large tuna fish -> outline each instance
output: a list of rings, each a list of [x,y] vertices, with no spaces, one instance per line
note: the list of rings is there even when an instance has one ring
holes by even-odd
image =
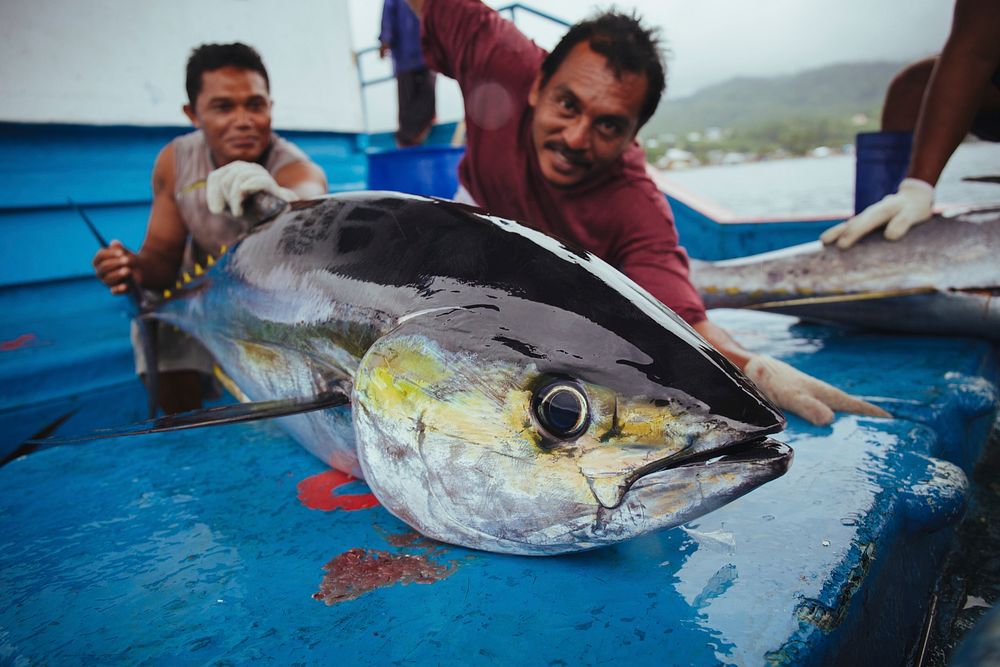
[[[258,227],[152,315],[186,330],[203,342],[249,401],[262,402],[161,419],[152,431],[299,411],[304,406],[321,409],[280,419],[295,439],[330,466],[364,478],[387,510],[431,538],[472,548],[522,554],[552,554],[593,548],[682,523],[718,507],[785,472],[792,456],[788,447],[764,437],[782,429],[783,417],[744,376],[663,305],[600,260],[513,222],[452,203],[386,193],[360,193],[293,204],[291,210]]]
[[[743,307],[782,313],[813,320],[916,333],[977,336],[1000,341],[1000,208],[969,211],[947,218],[940,216],[914,228],[899,241],[888,241],[876,232],[846,251],[824,246],[818,241],[758,255],[712,263],[694,262],[691,278],[709,307]]]

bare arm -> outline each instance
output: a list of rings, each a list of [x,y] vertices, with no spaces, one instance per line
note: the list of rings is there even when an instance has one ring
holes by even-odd
[[[951,32],[931,76],[918,119],[914,140],[913,156],[908,175],[935,185],[952,154],[967,134],[975,116],[982,106],[984,93],[989,85],[990,78],[1000,62],[1000,14],[994,0],[957,0]]]
[[[96,254],[93,261],[97,275],[116,294],[124,294],[128,289],[125,281],[132,276],[141,287],[157,289],[169,287],[174,284],[182,260],[187,231],[173,197],[175,186],[173,149],[168,144],[158,156],[153,171],[153,201],[145,238],[138,253],[133,253],[116,240]]]
[[[795,414],[816,425],[832,423],[836,410],[872,416],[885,417],[891,416],[876,406],[849,395],[837,388],[802,372],[784,362],[767,355],[751,353],[738,344],[723,328],[705,320],[692,325],[704,338],[745,373],[756,384],[760,391],[782,409]]]
[[[278,185],[292,190],[301,198],[305,199],[326,194],[328,190],[328,184],[323,170],[315,164],[309,161],[297,161],[287,165],[277,172],[275,179]]]

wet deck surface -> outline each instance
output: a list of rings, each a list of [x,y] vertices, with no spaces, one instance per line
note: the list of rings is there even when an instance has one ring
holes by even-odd
[[[1000,514],[1000,420],[995,425],[982,457],[973,472],[972,485],[967,511],[958,529],[955,541],[949,553],[935,597],[937,611],[932,620],[924,662],[927,667],[946,667],[960,645],[967,640],[982,648],[983,642],[992,647],[992,661],[978,664],[998,664],[1000,643],[994,630],[979,626],[980,622],[992,622],[985,619],[1000,599],[1000,522],[996,521]],[[987,633],[987,637],[973,637],[968,633],[976,630]],[[992,613],[994,629],[996,625],[996,613]],[[965,650],[975,650],[973,645]]]
[[[781,317],[723,311],[713,317],[750,348],[771,353],[851,392],[870,398],[898,416],[894,421],[843,416],[826,429],[792,419],[781,438],[796,450],[790,473],[692,524],[590,553],[544,558],[493,555],[424,541],[375,504],[363,484],[334,476],[272,424],[252,424],[52,448],[0,467],[0,586],[6,603],[0,611],[0,661],[139,663],[270,661],[279,664],[601,664],[862,664],[898,664],[915,650],[934,588],[965,501],[965,480],[993,423],[997,407],[997,361],[992,347],[979,341],[867,335],[802,324]]]

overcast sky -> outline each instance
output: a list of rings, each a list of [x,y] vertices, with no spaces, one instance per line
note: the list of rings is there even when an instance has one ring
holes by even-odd
[[[659,27],[671,51],[668,68],[668,97],[684,97],[703,87],[740,75],[770,75],[791,73],[830,63],[869,60],[907,60],[937,52],[947,35],[953,6],[952,0],[622,0],[614,4],[621,9],[635,8],[649,24]],[[352,34],[356,49],[375,43],[382,8],[379,0],[350,0]],[[610,4],[572,0],[537,0],[523,3],[572,22]],[[533,22],[526,22],[522,29],[547,49],[559,36]],[[487,3],[496,7],[511,3],[491,0]]]

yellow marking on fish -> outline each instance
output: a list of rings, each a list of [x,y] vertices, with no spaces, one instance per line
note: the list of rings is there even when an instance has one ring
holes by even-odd
[[[213,364],[212,370],[214,375],[226,391],[243,404],[251,401],[247,396],[225,372],[217,364]]]
[[[527,380],[536,376],[533,369],[501,364],[484,365],[473,356],[448,352],[419,341],[397,340],[376,352],[354,378],[358,408],[382,421],[388,430],[397,434],[393,440],[426,456],[428,452],[449,452],[457,469],[489,470],[480,480],[481,485],[496,484],[534,498],[539,485],[561,490],[566,501],[591,504],[595,495],[590,482],[618,485],[639,467],[680,452],[689,443],[690,429],[670,405],[656,405],[645,399],[624,401],[610,389],[583,383],[591,409],[591,423],[587,433],[569,443],[547,441],[540,433],[532,412],[533,393]],[[489,496],[488,487],[480,492]]]
[[[184,283],[190,283],[192,280],[192,278],[188,272],[183,272],[182,277]]]
[[[197,276],[203,275],[204,271],[202,267],[198,263],[194,263],[194,274]]]
[[[741,289],[737,287],[727,287],[729,288],[725,288],[725,292],[730,295],[737,295],[741,293]]]
[[[167,289],[166,288],[163,292],[163,297],[165,298],[169,298],[173,295],[172,294],[171,290]]]
[[[283,356],[272,348],[245,340],[239,340],[235,342],[241,349],[245,358],[253,363],[254,366],[273,368],[284,368],[286,365],[283,360]]]
[[[396,341],[381,359],[356,376],[355,391],[366,410],[376,413],[402,431],[400,441],[430,449],[454,447],[455,465],[478,467],[480,461],[494,471],[488,478],[508,489],[515,488],[532,498],[543,480],[563,479],[553,486],[574,490],[569,494],[574,502],[587,502],[590,495],[589,487],[570,456],[571,448],[543,449],[531,416],[532,391],[520,388],[520,371],[504,365],[485,367],[472,357],[433,351],[419,344],[409,347],[406,341]],[[503,387],[503,391],[493,391],[493,387]]]
[[[620,436],[616,439],[620,442],[645,443],[652,443],[661,444],[664,438],[664,413],[662,408],[657,408],[653,411],[637,407],[619,415]]]
[[[215,261],[212,255],[208,254],[206,260],[206,264],[209,268],[210,267],[214,265]]]
[[[713,294],[717,293],[719,290],[719,288],[713,285],[714,286],[708,286],[704,288],[706,293]]]
[[[228,248],[227,245],[223,244],[222,246],[221,244],[219,251],[219,255],[220,257],[227,252]]]

